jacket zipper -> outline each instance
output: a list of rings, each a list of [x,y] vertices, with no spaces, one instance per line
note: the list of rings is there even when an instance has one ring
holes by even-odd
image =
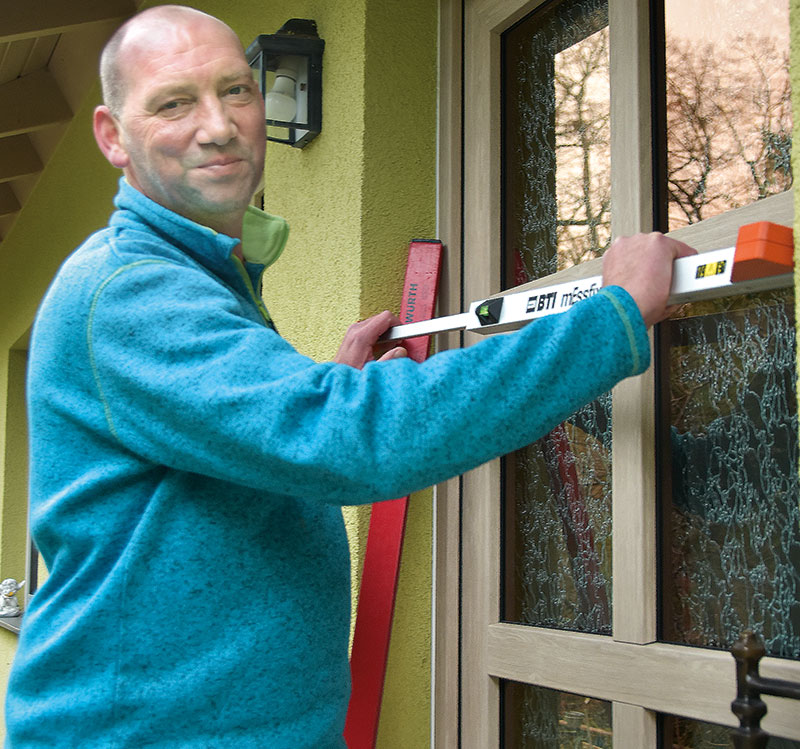
[[[251,280],[243,263],[238,256],[233,255],[232,258],[239,273],[243,280],[252,300],[268,327],[275,330],[275,326],[260,296],[256,293]]]

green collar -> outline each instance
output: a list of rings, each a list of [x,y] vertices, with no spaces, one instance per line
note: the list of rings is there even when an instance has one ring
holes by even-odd
[[[245,259],[249,262],[260,264],[266,267],[274,263],[280,256],[287,242],[289,231],[288,223],[281,217],[269,214],[253,206],[248,206],[243,219],[242,236],[242,249]]]

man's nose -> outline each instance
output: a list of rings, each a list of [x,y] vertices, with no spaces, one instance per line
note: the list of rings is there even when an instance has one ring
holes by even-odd
[[[217,99],[213,99],[204,103],[204,105],[198,109],[197,113],[199,120],[197,132],[198,142],[205,144],[224,145],[236,136],[237,132],[236,125],[223,103]]]

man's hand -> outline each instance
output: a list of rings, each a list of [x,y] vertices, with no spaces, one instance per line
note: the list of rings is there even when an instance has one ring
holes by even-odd
[[[603,286],[617,285],[626,289],[631,295],[639,308],[645,323],[648,327],[668,317],[675,309],[667,306],[672,277],[672,263],[677,258],[697,254],[694,249],[679,241],[655,232],[648,234],[638,234],[634,236],[617,238],[603,257]]]
[[[401,324],[399,319],[387,310],[363,321],[357,322],[349,327],[340,346],[334,361],[360,369],[368,362],[374,360],[376,352],[376,345],[379,338],[388,328]],[[383,361],[396,358],[404,357],[408,354],[405,349],[392,343],[388,351],[381,356],[379,361]]]

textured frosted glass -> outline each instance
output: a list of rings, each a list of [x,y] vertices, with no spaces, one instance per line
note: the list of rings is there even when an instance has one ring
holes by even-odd
[[[503,705],[505,734],[503,746],[512,749],[609,749],[613,746],[612,725],[612,703],[573,694],[512,682],[503,682]]]
[[[789,69],[789,0],[665,0],[667,125],[667,162],[669,228],[673,229],[787,190],[792,184],[791,160],[792,122]]]
[[[671,321],[662,330],[669,372],[669,448],[672,454],[665,509],[664,638],[671,641],[728,649],[744,629],[752,629],[764,638],[768,654],[794,658],[800,657],[800,536],[794,318],[790,291],[746,308],[747,299],[727,300],[727,311]]]
[[[541,12],[535,13],[504,36],[504,119],[505,153],[504,186],[506,265],[507,286],[518,284],[598,256],[609,245],[610,229],[610,111],[607,1],[603,0],[584,0],[549,5]]]
[[[604,634],[611,632],[611,396],[607,395],[582,410],[542,439],[505,459],[506,501],[506,619],[534,625]]]
[[[610,156],[607,3],[603,0],[578,0],[551,4],[527,18],[504,36],[504,253],[506,286],[514,286],[600,255],[610,242],[609,192]],[[505,581],[504,616],[507,620],[550,627],[609,634],[611,623],[611,436],[610,396],[590,405],[540,441],[504,459],[505,513]]]

